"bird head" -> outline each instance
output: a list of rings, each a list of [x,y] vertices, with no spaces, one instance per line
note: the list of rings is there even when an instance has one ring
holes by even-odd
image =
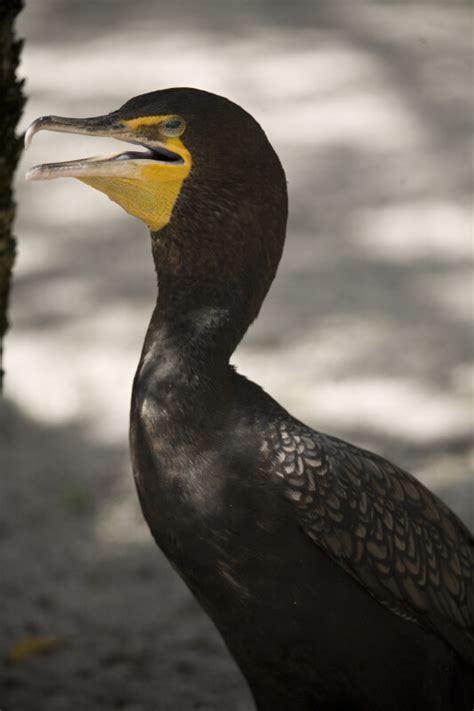
[[[254,319],[274,276],[281,254],[285,237],[287,210],[286,180],[279,160],[258,122],[238,105],[220,96],[191,88],[174,88],[141,95],[126,102],[121,108],[103,116],[88,118],[41,117],[33,122],[27,130],[25,138],[26,146],[37,131],[46,130],[110,137],[132,144],[132,150],[59,163],[51,163],[33,167],[26,176],[28,180],[47,180],[60,177],[73,177],[101,191],[127,211],[144,222],[151,229],[153,252],[162,301],[180,298],[182,309],[197,302],[222,306],[241,314],[241,321],[248,323]]]
[[[25,146],[29,145],[34,134],[42,130],[111,137],[133,145],[131,150],[58,163],[51,163],[35,166],[26,175],[27,180],[46,180],[62,177],[73,177],[101,191],[131,214],[145,222],[152,231],[158,231],[170,222],[174,207],[185,182],[197,184],[209,198],[212,189],[228,186],[238,197],[243,184],[247,184],[264,172],[268,161],[268,153],[274,154],[261,128],[249,114],[232,102],[222,97],[195,89],[179,88],[153,92],[130,99],[121,108],[103,116],[88,118],[70,118],[55,116],[44,116],[35,120],[26,131]],[[201,197],[198,201],[202,207],[205,202]]]

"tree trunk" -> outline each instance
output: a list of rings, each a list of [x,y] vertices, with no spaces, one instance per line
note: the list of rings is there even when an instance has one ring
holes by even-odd
[[[23,0],[2,0],[0,14],[0,149],[0,324],[0,392],[2,387],[3,375],[2,363],[3,339],[8,326],[7,311],[11,277],[15,254],[15,241],[12,230],[15,207],[12,184],[14,174],[22,149],[22,139],[16,136],[16,125],[21,115],[25,100],[22,90],[23,81],[17,79],[16,75],[22,44],[15,36],[14,27],[15,18],[23,7]]]

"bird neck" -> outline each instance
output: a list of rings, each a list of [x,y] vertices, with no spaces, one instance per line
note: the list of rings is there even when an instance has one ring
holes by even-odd
[[[287,208],[286,186],[281,165],[277,162],[279,180],[262,179],[260,191],[252,189],[245,181],[214,182],[209,178],[205,181],[190,182],[174,210],[171,222],[160,231],[151,233],[153,254],[158,283],[158,299],[145,344],[145,351],[153,352],[156,362],[165,360],[170,367],[218,377],[219,373],[227,372],[230,357],[258,312],[275,275],[285,239]]]
[[[174,261],[169,254],[154,245],[158,279],[158,296],[144,348],[153,348],[157,357],[157,349],[168,357],[181,369],[185,364],[195,372],[207,370],[216,374],[227,367],[230,357],[259,311],[261,304],[273,278],[276,267],[266,276],[257,262],[245,272],[234,265],[224,267],[210,260],[202,265],[199,260],[193,261],[189,254]]]
[[[196,299],[194,303],[187,301],[179,292],[171,299],[165,298],[160,288],[159,294],[146,337],[143,351],[142,360],[147,360],[155,371],[155,378],[171,381],[175,378],[190,383],[195,376],[201,379],[206,375],[215,380],[228,370],[229,359],[236,343],[240,340],[248,325],[238,320],[230,308],[201,303]]]
[[[164,383],[188,398],[191,385],[203,389],[206,385],[223,379],[228,372],[230,356],[247,329],[251,319],[248,307],[229,298],[228,291],[215,282],[206,278],[184,273],[182,269],[176,272],[162,262],[158,270],[158,296],[144,344],[141,369],[146,381],[151,381],[157,388]]]

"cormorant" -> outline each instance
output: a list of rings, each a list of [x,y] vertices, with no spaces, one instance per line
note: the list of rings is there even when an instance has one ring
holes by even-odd
[[[258,386],[235,372],[228,360],[259,310],[276,272],[286,234],[287,192],[283,167],[260,126],[246,111],[225,98],[191,88],[177,88],[140,95],[106,116],[78,119],[44,116],[30,126],[25,139],[42,129],[113,137],[138,146],[124,153],[34,167],[26,176],[32,180],[73,176],[101,191],[149,226],[159,291],[133,386],[130,435],[133,469],[141,505],[153,536],[218,628],[248,682],[259,711],[356,711],[471,710],[474,702],[473,537],[453,512],[411,475],[377,455],[314,430],[293,417]]]

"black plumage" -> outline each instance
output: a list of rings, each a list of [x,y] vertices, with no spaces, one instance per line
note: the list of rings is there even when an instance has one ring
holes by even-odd
[[[287,205],[285,177],[279,161],[258,123],[239,107],[223,98],[191,89],[175,89],[139,96],[110,116],[129,120],[141,116],[179,114],[187,121],[182,141],[193,157],[192,171],[181,188],[169,225],[151,234],[159,290],[133,388],[130,437],[133,467],[142,509],[155,539],[216,624],[249,683],[259,711],[365,710],[369,711],[470,710],[474,702],[473,537],[457,517],[416,479],[377,455],[318,432],[297,421],[260,388],[235,372],[228,360],[260,307],[278,266],[286,231]],[[154,133],[150,126],[140,139],[144,146]]]

